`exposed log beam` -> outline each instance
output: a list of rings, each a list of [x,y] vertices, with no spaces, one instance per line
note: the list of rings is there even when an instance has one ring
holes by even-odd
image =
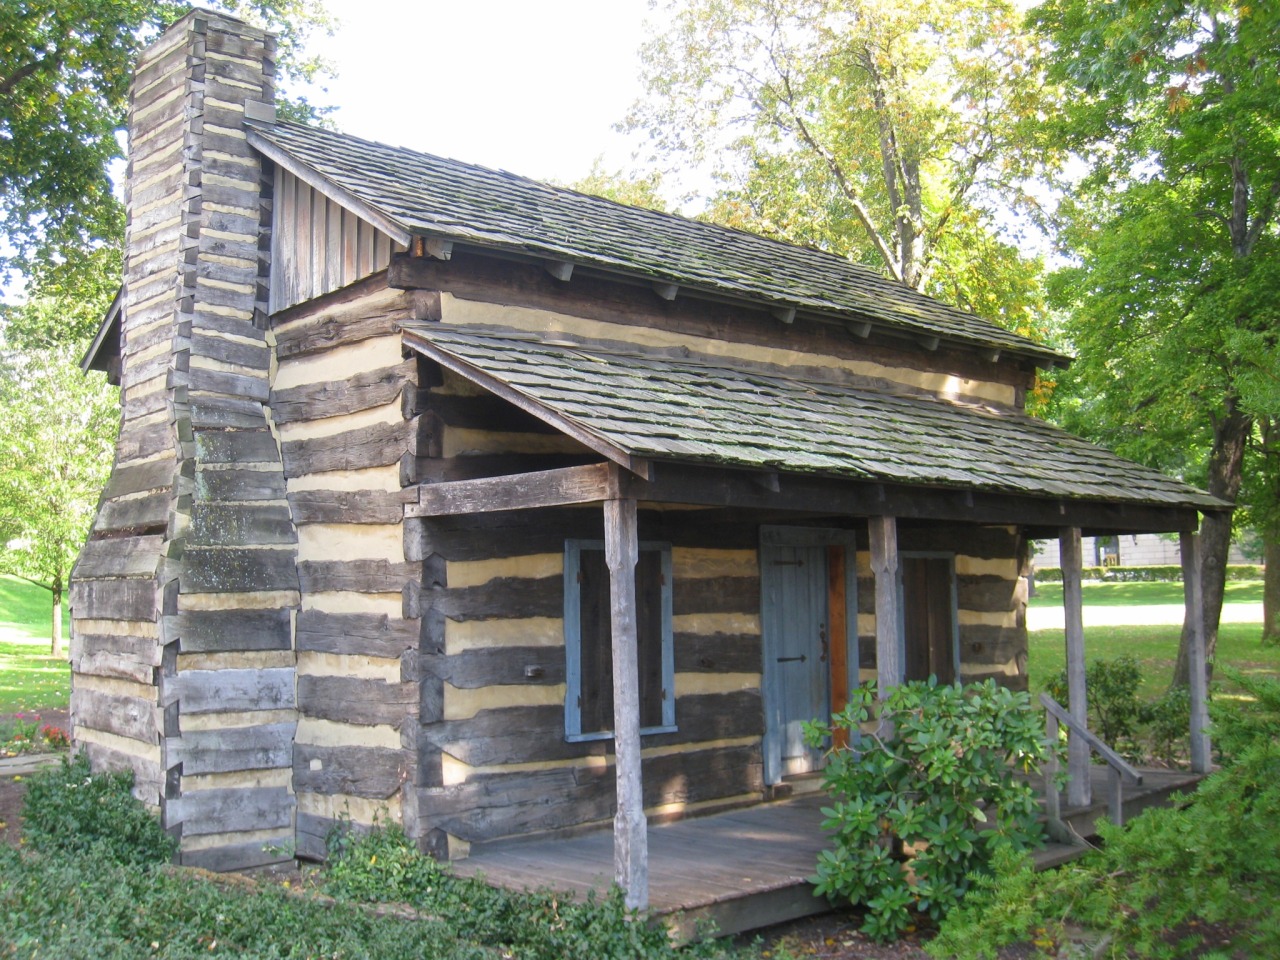
[[[854,336],[861,339],[865,339],[869,337],[872,329],[872,324],[868,321],[851,321],[846,324],[847,330]]]
[[[776,491],[761,483],[759,472],[664,462],[652,464],[652,479],[623,478],[624,493],[645,501],[679,503],[832,516],[870,516],[887,514],[906,519],[954,520],[959,522],[1024,524],[1057,531],[1066,522],[1106,532],[1169,532],[1186,528],[1197,516],[1193,508],[1124,506],[1104,503],[1050,500],[977,491],[961,488],[945,489],[780,473]]]
[[[473,514],[509,510],[560,506],[603,501],[617,496],[618,486],[612,464],[604,463],[501,476],[423,484],[418,487],[418,502],[406,504],[404,517],[431,517]]]
[[[771,314],[782,323],[789,325],[794,323],[796,314],[796,310],[794,306],[776,306],[771,309]]]
[[[454,244],[452,240],[439,237],[429,236],[424,239],[425,254],[435,260],[446,261],[451,260]]]
[[[940,342],[940,338],[936,336],[926,336],[918,338],[918,343],[926,350],[932,352],[938,350]]]
[[[1060,530],[1060,555],[1063,583],[1068,689],[1068,710],[1073,720],[1087,729],[1087,710],[1086,671],[1082,614],[1082,561],[1081,532],[1079,527],[1067,527]],[[1068,802],[1074,806],[1087,806],[1091,801],[1090,748],[1086,740],[1071,731],[1068,743]]]
[[[1207,688],[1208,678],[1207,671],[1199,538],[1194,531],[1182,531],[1180,541],[1185,603],[1185,616],[1191,627],[1189,658],[1189,674],[1191,709],[1190,726],[1190,743],[1192,772],[1209,773],[1211,765],[1211,753],[1208,733]]]
[[[679,285],[674,283],[664,282],[653,282],[652,287],[657,296],[666,301],[674,301],[679,291]]]

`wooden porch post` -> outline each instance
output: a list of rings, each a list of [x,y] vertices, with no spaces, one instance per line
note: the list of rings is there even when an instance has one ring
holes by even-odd
[[[887,697],[888,689],[902,683],[905,675],[898,598],[899,559],[896,518],[892,516],[873,516],[869,520],[871,562],[875,583],[876,639],[878,693],[881,699]]]
[[[1199,539],[1194,531],[1183,531],[1180,536],[1181,563],[1183,575],[1186,616],[1191,625],[1189,652],[1189,675],[1191,708],[1190,725],[1190,741],[1191,767],[1194,773],[1209,773],[1211,761],[1210,741],[1207,732],[1209,720],[1207,710],[1207,672]]]
[[[610,577],[614,734],[617,806],[614,822],[615,882],[623,889],[626,907],[644,910],[648,905],[647,829],[642,792],[635,569],[638,561],[637,503],[635,499],[614,499],[604,501],[605,554]]]
[[[1060,529],[1060,560],[1063,582],[1068,690],[1068,711],[1073,719],[1083,726],[1087,726],[1087,699],[1082,610],[1082,548],[1080,527]],[[1088,744],[1072,731],[1069,735],[1068,768],[1068,803],[1075,806],[1083,806],[1091,803],[1090,750]]]

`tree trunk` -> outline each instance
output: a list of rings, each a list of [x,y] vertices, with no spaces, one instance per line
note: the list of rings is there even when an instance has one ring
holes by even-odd
[[[1205,514],[1200,527],[1201,561],[1206,668],[1211,678],[1220,616],[1225,590],[1227,558],[1232,534],[1232,516],[1230,512]],[[1243,455],[1252,424],[1252,418],[1240,410],[1235,398],[1228,398],[1226,412],[1214,423],[1214,437],[1209,463],[1209,492],[1215,496],[1234,503],[1238,495],[1242,478]],[[1189,686],[1190,672],[1189,652],[1190,634],[1188,624],[1184,622],[1172,686]]]
[[[57,658],[62,657],[62,602],[63,586],[61,576],[56,574],[51,587],[52,603],[51,630],[51,656]]]
[[[1263,606],[1263,621],[1262,642],[1272,644],[1280,643],[1280,529],[1271,529],[1264,534],[1264,552],[1263,556],[1265,564]]]

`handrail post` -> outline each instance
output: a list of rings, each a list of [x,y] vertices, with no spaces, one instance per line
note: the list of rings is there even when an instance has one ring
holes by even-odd
[[[1052,712],[1046,711],[1046,739],[1049,750],[1048,757],[1044,765],[1046,816],[1050,822],[1061,820],[1061,809],[1060,796],[1056,780],[1059,768],[1057,751],[1059,738],[1059,722]]]

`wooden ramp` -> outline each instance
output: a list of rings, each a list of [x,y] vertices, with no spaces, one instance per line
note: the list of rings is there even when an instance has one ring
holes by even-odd
[[[831,910],[828,901],[813,896],[809,882],[819,852],[828,846],[821,825],[825,794],[813,793],[791,799],[766,803],[734,811],[649,827],[650,910],[653,915],[665,917],[678,937],[693,937],[700,922],[711,920],[720,934],[737,933]],[[583,895],[593,889],[599,894],[607,890],[613,877],[613,839],[608,829],[568,838],[500,841],[473,847],[469,858],[454,863],[455,872],[466,877],[481,874],[490,884],[514,890],[546,888]],[[1143,770],[1144,785],[1125,795],[1126,817],[1165,800],[1174,789],[1190,790],[1200,777],[1180,772]],[[1107,819],[1105,800],[1088,808],[1064,811],[1067,821],[1083,836],[1093,835],[1095,821]],[[1037,865],[1044,868],[1066,862],[1087,849],[1052,843],[1036,855]],[[1095,796],[1105,797],[1104,770],[1095,767]]]

